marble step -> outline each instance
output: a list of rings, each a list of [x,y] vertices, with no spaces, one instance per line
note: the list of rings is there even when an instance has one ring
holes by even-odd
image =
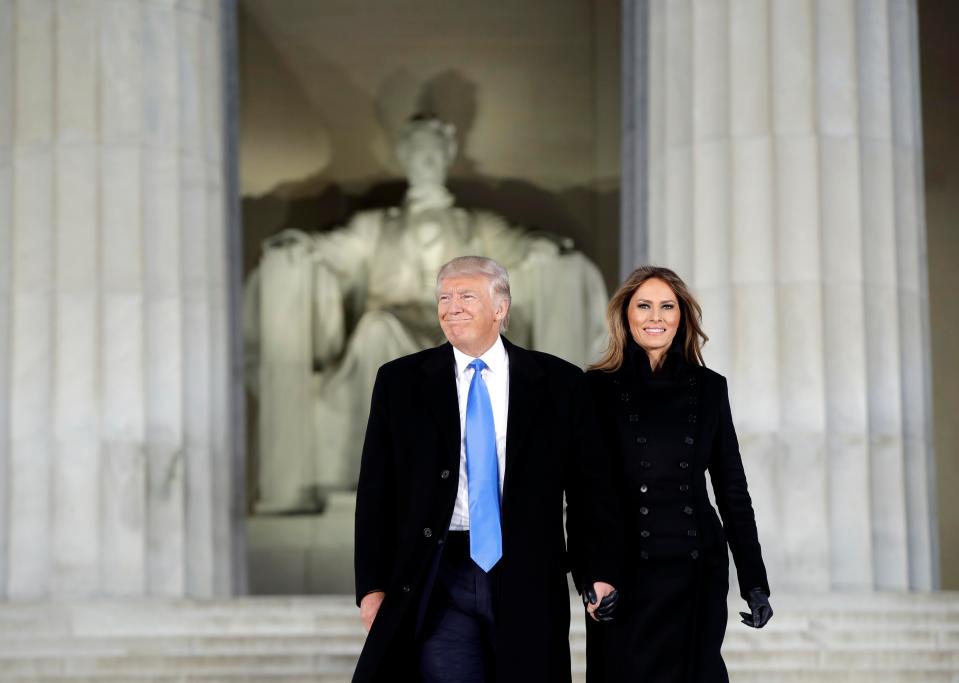
[[[233,674],[210,674],[187,672],[168,675],[145,674],[141,675],[131,674],[83,676],[17,676],[9,677],[0,672],[0,679],[6,683],[183,683],[350,683],[352,674],[306,672],[302,673],[280,673],[260,671],[253,673],[246,671]]]
[[[359,654],[365,636],[356,628],[328,628],[313,634],[282,634],[178,636],[78,636],[10,635],[0,640],[0,660],[11,657],[70,655],[89,656],[117,656],[127,653],[147,652],[171,656],[201,653],[212,655],[226,655],[236,652],[259,654],[286,652],[293,654]],[[959,624],[940,627],[871,628],[848,631],[834,629],[812,632],[777,625],[768,627],[760,633],[732,631],[728,634],[724,646],[728,654],[761,650],[798,650],[828,648],[852,651],[890,647],[916,649],[959,649]],[[569,638],[574,652],[585,648],[585,634],[574,630]]]
[[[146,635],[224,633],[317,633],[340,629],[359,632],[357,611],[351,598],[343,596],[324,596],[311,598],[280,599],[268,598],[239,598],[227,601],[171,601],[151,600],[92,602],[64,604],[0,603],[0,636],[23,634],[115,635],[136,634]],[[941,593],[933,597],[923,594],[908,595],[890,594],[828,597],[776,596],[773,602],[777,612],[773,624],[781,628],[811,629],[820,627],[837,629],[924,626],[959,624],[959,594]],[[581,608],[575,596],[570,600],[574,616],[571,628],[574,633],[582,631]],[[743,606],[737,601],[730,601],[731,633],[740,626],[732,615]]]
[[[351,597],[317,597],[313,598],[243,598],[226,601],[173,601],[153,600],[59,604],[0,603],[0,679],[3,683],[156,681],[241,683],[245,681],[334,683],[348,680],[364,638]],[[736,682],[767,681],[804,683],[925,681],[959,683],[959,594],[897,594],[776,596],[776,617],[766,629],[756,632],[731,619],[723,654]],[[570,640],[577,681],[583,679],[585,637],[580,606],[574,597]],[[731,615],[739,609],[738,601],[730,601]]]
[[[237,653],[229,656],[161,656],[130,654],[120,657],[7,658],[1,662],[0,681],[58,678],[65,680],[92,679],[115,680],[122,677],[136,680],[188,675],[231,679],[255,674],[264,677],[284,676],[288,677],[321,675],[347,678],[353,670],[355,656],[334,656],[285,654],[267,655],[246,655]],[[807,672],[877,675],[912,674],[916,676],[949,674],[959,676],[959,657],[954,653],[938,653],[905,649],[866,652],[830,651],[825,653],[804,651],[774,650],[737,655],[725,652],[727,666],[732,674],[762,673],[778,681],[781,676]],[[580,673],[586,669],[582,656],[575,656],[573,670]]]
[[[96,676],[92,677],[50,677],[0,678],[7,683],[116,683],[350,683],[350,676],[321,674],[252,674],[247,673],[229,676],[196,674],[181,674],[169,676],[154,676],[133,677],[126,675],[115,677]],[[767,672],[731,672],[732,683],[958,683],[959,678],[956,674],[947,672],[916,672],[912,671],[852,673],[844,670],[830,671],[806,671],[776,672],[773,677]],[[582,672],[574,672],[573,683],[584,683],[585,679]]]

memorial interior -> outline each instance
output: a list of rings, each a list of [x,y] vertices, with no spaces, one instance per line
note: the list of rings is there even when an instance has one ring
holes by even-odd
[[[351,592],[353,492],[373,375],[380,362],[434,343],[438,338],[431,279],[444,259],[476,250],[506,263],[513,278],[514,311],[510,339],[585,365],[603,343],[603,298],[618,279],[619,205],[619,14],[614,4],[599,2],[543,2],[457,5],[376,3],[372,5],[250,2],[240,4],[241,123],[240,138],[245,270],[253,355],[262,357],[260,341],[276,350],[246,366],[250,393],[248,489],[252,513],[248,528],[251,591],[258,593]],[[418,113],[436,115],[435,135],[445,150],[445,173],[427,191],[402,156],[400,147],[431,145],[428,124],[418,134],[408,118]],[[303,338],[302,351],[292,350],[290,338]],[[438,233],[434,247],[424,245],[431,230]],[[305,260],[323,265],[297,270]]]

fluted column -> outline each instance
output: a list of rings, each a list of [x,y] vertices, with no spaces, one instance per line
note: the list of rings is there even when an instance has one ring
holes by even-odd
[[[234,543],[230,363],[222,35],[222,22],[230,4],[219,0],[0,0],[0,483],[0,595],[10,599],[107,595],[208,596],[233,590],[232,547]]]
[[[771,576],[785,589],[929,589],[938,582],[932,478],[929,357],[915,0],[651,0],[639,3],[647,15],[648,185],[633,190],[649,202],[636,204],[635,225],[647,225],[648,261],[671,266],[687,278],[704,304],[707,364],[729,377],[734,412]]]

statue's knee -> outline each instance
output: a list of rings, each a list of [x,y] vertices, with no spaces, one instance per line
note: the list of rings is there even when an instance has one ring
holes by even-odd
[[[394,332],[397,325],[397,320],[391,313],[384,311],[370,311],[363,314],[357,324],[354,334],[355,337],[364,337],[371,336],[375,338]]]

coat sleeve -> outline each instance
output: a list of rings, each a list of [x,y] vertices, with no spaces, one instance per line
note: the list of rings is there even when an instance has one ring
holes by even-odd
[[[618,482],[613,463],[612,451],[601,429],[596,399],[585,376],[581,374],[577,379],[574,393],[572,459],[566,484],[568,549],[573,580],[578,588],[596,581],[602,581],[620,588],[623,569],[624,520]]]
[[[374,591],[387,589],[393,569],[395,554],[395,535],[391,523],[394,507],[392,497],[391,475],[392,451],[391,444],[387,394],[388,380],[384,375],[384,368],[379,368],[372,393],[370,414],[362,454],[356,498],[354,552],[356,599],[358,606],[364,595]]]
[[[718,427],[714,439],[709,466],[710,475],[725,534],[736,565],[741,595],[745,599],[752,588],[762,588],[768,596],[770,591],[762,556],[755,519],[730,408],[726,378],[720,378]]]

